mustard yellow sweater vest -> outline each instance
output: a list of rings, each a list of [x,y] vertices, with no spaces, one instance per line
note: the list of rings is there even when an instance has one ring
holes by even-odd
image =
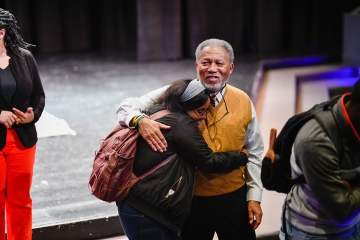
[[[237,151],[240,152],[243,147],[246,134],[246,129],[252,118],[252,110],[250,98],[246,93],[241,90],[227,84],[223,98],[225,99],[229,114],[225,115],[226,111],[225,103],[223,99],[214,109],[210,104],[210,111],[207,115],[207,123],[203,121],[199,126],[205,140],[211,149],[215,152]],[[244,171],[244,167],[242,167],[225,174],[212,174],[197,170],[195,181],[194,192],[194,196],[216,196],[235,191],[244,185],[245,181],[243,177]],[[219,120],[223,115],[224,116],[220,121],[214,124],[213,123]]]

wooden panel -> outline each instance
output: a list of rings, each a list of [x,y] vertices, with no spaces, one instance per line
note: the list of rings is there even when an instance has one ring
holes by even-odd
[[[181,0],[137,0],[137,32],[138,36],[137,47],[137,57],[139,61],[158,60],[167,60],[178,59],[182,57],[182,38],[181,15]]]
[[[270,1],[264,0],[257,0],[256,3],[255,13],[256,19],[256,36],[258,51],[261,54],[276,53],[281,50],[281,0],[274,0]]]
[[[38,53],[45,54],[55,53],[63,51],[62,38],[61,14],[59,10],[60,8],[61,1],[55,0],[35,0],[34,12],[35,22],[36,44]]]
[[[62,9],[63,17],[63,27],[64,35],[63,33],[64,43],[64,50],[82,50],[91,48],[90,21],[90,6],[88,0],[76,0],[78,1],[70,0],[63,0],[62,3],[64,6]]]
[[[220,5],[217,0],[200,0],[196,1],[190,0],[185,0],[185,26],[187,30],[185,33],[186,45],[186,53],[187,57],[194,57],[195,51],[198,45],[203,41],[210,38],[216,38],[225,40],[231,44],[235,53],[244,52],[244,42],[246,18],[245,13],[245,0],[223,0]]]
[[[360,34],[359,36],[360,28],[360,9],[359,12],[350,14],[344,14],[344,20],[343,43],[343,51],[342,55],[344,64],[352,65],[360,67]]]

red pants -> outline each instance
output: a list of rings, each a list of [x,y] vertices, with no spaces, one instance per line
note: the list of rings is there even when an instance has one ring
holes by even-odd
[[[32,240],[32,200],[30,196],[30,190],[32,182],[33,170],[35,157],[36,145],[30,148],[25,148],[20,141],[16,133],[15,129],[8,129],[7,132],[6,145],[0,152],[0,240],[5,240],[5,212],[6,214],[6,220],[7,240]]]

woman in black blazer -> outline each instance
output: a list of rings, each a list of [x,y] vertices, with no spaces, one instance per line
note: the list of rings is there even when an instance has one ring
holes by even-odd
[[[32,239],[32,200],[30,196],[30,191],[32,180],[37,138],[35,123],[40,117],[45,105],[45,96],[35,60],[31,53],[25,49],[32,45],[25,42],[19,34],[18,31],[17,21],[13,15],[7,11],[0,8],[0,240],[5,240],[5,214],[6,216],[6,223],[7,239],[20,239],[27,240]]]

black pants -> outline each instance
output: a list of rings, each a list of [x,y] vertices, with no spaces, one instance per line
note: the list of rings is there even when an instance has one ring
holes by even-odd
[[[246,184],[243,187],[231,193],[213,197],[200,197],[194,196],[192,203],[191,213],[187,221],[182,229],[181,236],[181,240],[212,240],[216,231],[219,240],[251,240],[256,239],[255,232],[249,223],[246,198]]]

